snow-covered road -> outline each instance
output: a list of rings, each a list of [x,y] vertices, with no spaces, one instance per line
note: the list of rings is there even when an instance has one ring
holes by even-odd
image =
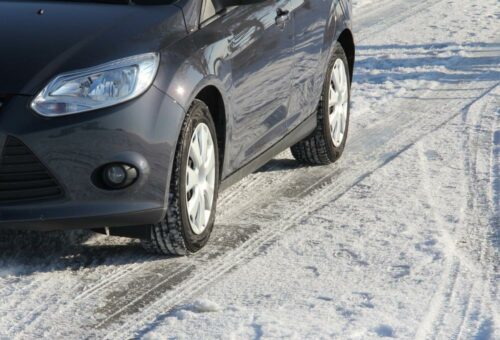
[[[208,248],[195,256],[170,259],[146,255],[136,242],[84,234],[33,235],[24,243],[18,234],[0,233],[0,338],[30,338],[42,336],[53,338],[228,338],[366,338],[388,337],[429,339],[500,339],[499,259],[500,228],[500,11],[497,0],[358,0],[354,2],[358,50],[353,89],[352,129],[345,155],[339,163],[329,167],[300,167],[287,151],[222,195],[216,229]]]

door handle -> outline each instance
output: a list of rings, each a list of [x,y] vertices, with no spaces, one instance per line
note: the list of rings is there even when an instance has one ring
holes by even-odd
[[[284,29],[286,25],[290,20],[290,11],[286,10],[281,9],[283,8],[278,8],[277,11],[276,24],[279,28]]]

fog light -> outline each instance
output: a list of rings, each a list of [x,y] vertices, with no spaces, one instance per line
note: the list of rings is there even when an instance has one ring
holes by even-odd
[[[110,184],[118,186],[122,185],[126,180],[127,176],[126,170],[122,166],[118,165],[113,165],[108,167],[107,167],[105,175]]]
[[[135,168],[125,164],[111,164],[106,166],[103,170],[103,180],[105,184],[109,187],[113,189],[121,189],[126,187],[132,184],[136,180],[138,176],[138,172]]]

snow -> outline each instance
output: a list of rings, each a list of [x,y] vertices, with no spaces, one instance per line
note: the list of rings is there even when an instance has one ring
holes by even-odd
[[[0,239],[0,338],[56,337],[61,338],[228,338],[303,338],[326,339],[413,338],[500,339],[499,263],[500,235],[500,18],[497,0],[395,1],[355,0],[354,5],[358,58],[353,87],[353,107],[349,143],[342,161],[330,167],[301,167],[287,151],[222,195],[216,229],[208,248],[196,256],[167,259],[144,254],[136,242],[86,234],[21,235],[2,232]]]

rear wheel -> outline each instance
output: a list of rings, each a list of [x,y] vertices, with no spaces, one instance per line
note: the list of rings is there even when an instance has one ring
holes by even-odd
[[[198,251],[207,243],[213,228],[214,223],[219,181],[219,159],[215,127],[208,108],[202,101],[195,100],[186,116],[177,147],[170,188],[168,209],[165,219],[156,225],[151,226],[151,233],[150,238],[142,242],[145,248],[149,251],[161,254],[176,255],[184,255]]]
[[[320,102],[318,106],[317,117],[318,121],[316,130],[308,137],[291,148],[293,156],[299,161],[306,164],[315,165],[324,165],[332,163],[338,160],[341,156],[344,150],[348,134],[350,111],[350,81],[349,66],[345,52],[340,44],[336,43],[333,54],[328,66],[326,78]]]

